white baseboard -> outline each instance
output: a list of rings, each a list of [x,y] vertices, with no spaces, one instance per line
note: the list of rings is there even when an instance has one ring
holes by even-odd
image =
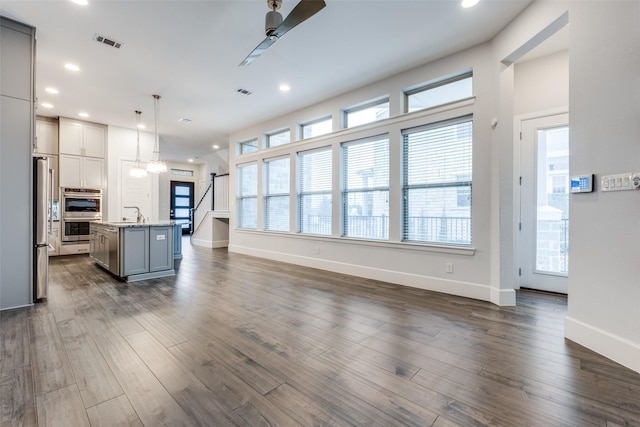
[[[316,258],[270,251],[236,245],[230,245],[228,251],[309,267],[391,283],[438,292],[492,302],[490,286],[476,283],[458,281],[419,275],[403,272],[351,264]],[[513,291],[514,297],[515,302],[515,292]]]
[[[628,368],[640,373],[640,345],[631,341],[613,334],[601,329],[568,316],[565,319],[565,337]]]
[[[516,306],[516,293],[514,289],[498,289],[491,287],[490,290],[490,301],[497,305],[502,306]]]
[[[229,242],[228,240],[224,240],[214,241],[202,239],[192,239],[192,245],[197,246],[209,248],[220,248],[227,247],[229,246]]]

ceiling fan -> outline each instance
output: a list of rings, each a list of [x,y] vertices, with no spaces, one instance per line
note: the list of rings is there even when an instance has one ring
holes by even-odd
[[[250,64],[265,52],[268,47],[269,47],[290,30],[299,24],[310,18],[326,6],[325,0],[301,0],[283,21],[282,15],[277,10],[281,8],[282,0],[267,0],[267,4],[271,10],[267,14],[265,20],[265,29],[266,37],[238,66],[245,66]]]

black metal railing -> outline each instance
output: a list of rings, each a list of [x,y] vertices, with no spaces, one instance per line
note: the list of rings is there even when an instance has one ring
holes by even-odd
[[[455,244],[471,244],[471,218],[467,217],[417,216],[407,217],[404,226],[407,231],[406,240]],[[344,232],[345,236],[378,239],[388,239],[389,216],[383,215],[381,216],[348,216]],[[305,215],[301,227],[302,232],[311,234],[330,235],[332,230],[331,216],[315,215]]]
[[[212,190],[213,186],[213,181],[216,174],[211,172],[211,176],[209,184],[198,202],[195,207],[190,209],[190,241],[192,241],[192,236],[196,229],[196,225],[194,221],[195,212],[199,209],[206,197],[208,193]],[[213,200],[212,203],[213,205]]]

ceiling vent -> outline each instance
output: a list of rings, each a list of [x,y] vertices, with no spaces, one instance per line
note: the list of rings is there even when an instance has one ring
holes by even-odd
[[[95,40],[100,43],[103,44],[119,49],[123,46],[123,43],[114,40],[102,35],[96,33],[94,36],[94,40]]]
[[[240,89],[237,89],[237,92],[244,95],[250,95],[253,93],[250,91],[242,88],[238,88]]]

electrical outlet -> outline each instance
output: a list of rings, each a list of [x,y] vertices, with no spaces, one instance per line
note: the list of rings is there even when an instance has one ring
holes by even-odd
[[[453,263],[446,263],[445,267],[446,271],[446,273],[451,274],[453,274]]]

